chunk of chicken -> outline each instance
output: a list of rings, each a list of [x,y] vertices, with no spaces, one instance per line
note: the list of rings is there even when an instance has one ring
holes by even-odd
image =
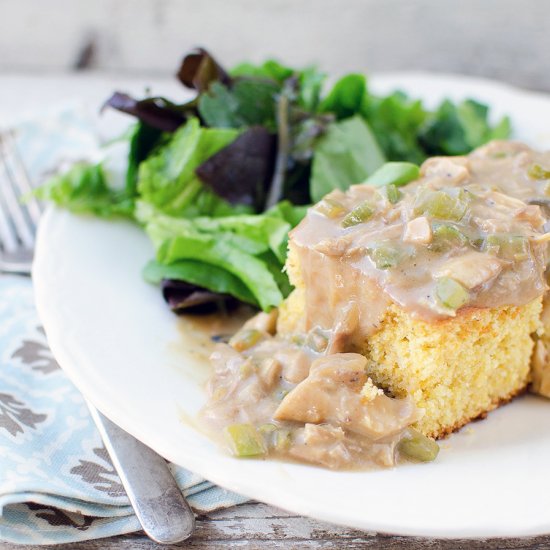
[[[540,206],[536,205],[525,205],[517,210],[514,217],[520,220],[529,222],[535,230],[541,229],[547,219],[542,214]]]
[[[505,233],[509,233],[511,229],[511,223],[510,219],[488,218],[484,218],[476,216],[472,217],[472,221],[478,228],[487,233],[492,234]]]
[[[325,255],[330,256],[334,256],[338,257],[345,254],[353,240],[353,235],[343,235],[338,237],[324,239],[315,245],[313,249]]]
[[[479,147],[470,154],[473,158],[496,158],[496,159],[509,156],[514,156],[525,151],[529,151],[529,147],[525,144],[519,142],[504,140],[493,140],[486,144],[485,146]]]
[[[434,157],[427,160],[422,164],[421,171],[423,176],[436,176],[444,178],[446,186],[450,183],[454,184],[458,184],[467,179],[470,175],[468,168],[468,159],[465,157],[455,157],[451,158],[447,157]]]
[[[310,462],[323,465],[330,468],[344,468],[357,467],[359,456],[361,464],[372,463],[387,467],[395,464],[394,442],[374,443],[364,444],[365,440],[348,436],[341,428],[328,425],[305,424],[305,427],[296,431],[289,453],[293,457]]]
[[[438,269],[434,273],[434,278],[449,277],[457,281],[470,290],[488,281],[500,273],[502,266],[501,262],[496,258],[487,254],[473,251],[461,256],[449,259]]]
[[[364,356],[353,353],[342,353],[319,358],[312,364],[309,376],[285,397],[273,415],[276,420],[285,420],[316,424],[328,423],[367,437],[374,440],[394,434],[398,432],[416,420],[416,412],[412,399],[393,399],[383,395],[377,395],[371,400],[366,399],[360,392],[367,381],[367,376],[365,372],[366,360]]]
[[[427,218],[423,216],[412,219],[407,223],[403,237],[403,241],[407,243],[428,244],[431,242],[433,237],[431,225]]]
[[[293,384],[298,384],[307,378],[310,370],[311,360],[303,350],[295,348],[281,349],[276,351],[275,357],[282,365],[282,375],[284,379]]]
[[[246,330],[256,330],[270,334],[270,335],[274,335],[276,331],[276,327],[278,316],[278,308],[273,308],[269,313],[261,312],[257,314],[246,322],[241,329],[241,331]]]

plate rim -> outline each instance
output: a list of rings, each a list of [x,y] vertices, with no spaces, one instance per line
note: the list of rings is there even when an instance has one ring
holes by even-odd
[[[493,537],[497,538],[539,535],[550,533],[550,524],[543,526],[530,526],[523,530],[511,532],[488,531],[468,533],[438,529],[412,528],[401,529],[390,523],[356,522],[340,516],[336,511],[313,510],[307,499],[294,500],[291,506],[282,502],[279,496],[267,484],[258,492],[257,487],[251,488],[237,481],[232,482],[215,472],[204,472],[201,465],[190,459],[187,464],[182,466],[190,469],[223,487],[244,495],[297,513],[340,525],[387,534],[424,537],[475,539]],[[57,326],[48,303],[46,278],[43,273],[45,262],[44,256],[51,227],[55,222],[59,212],[56,208],[49,206],[40,225],[37,238],[37,248],[33,270],[33,279],[35,290],[35,299],[39,316],[43,323],[52,352],[66,373],[79,390],[100,410],[108,417],[136,437],[143,439],[136,431],[135,427],[129,425],[121,410],[107,403],[91,391],[81,374],[71,351],[63,340],[61,327]],[[390,79],[434,79],[440,82],[460,81],[463,85],[490,89],[498,89],[507,93],[540,99],[550,103],[550,95],[520,89],[510,85],[486,79],[420,72],[395,72],[372,76],[373,81],[377,78]],[[168,443],[151,438],[145,442],[162,455],[175,463],[181,463],[180,457],[176,456]]]

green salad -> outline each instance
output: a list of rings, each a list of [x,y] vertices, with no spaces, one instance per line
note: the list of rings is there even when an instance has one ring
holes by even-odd
[[[410,180],[418,171],[416,166],[430,155],[461,155],[492,139],[506,139],[511,132],[508,117],[491,126],[487,106],[470,99],[457,103],[445,100],[434,110],[427,109],[422,102],[397,91],[383,97],[370,93],[364,74],[349,74],[327,87],[326,76],[315,67],[295,69],[272,60],[259,64],[244,63],[226,71],[206,50],[198,49],[185,56],[176,76],[184,86],[195,91],[193,100],[180,104],[161,97],[136,98],[116,91],[104,105],[135,117],[135,122],[123,139],[128,141],[128,155],[124,187],[115,185],[106,164],[78,163],[66,172],[55,176],[37,191],[39,196],[73,212],[108,217],[127,217],[141,226],[153,243],[157,255],[144,267],[143,276],[151,283],[162,284],[166,300],[176,312],[228,300],[246,302],[267,311],[280,303],[292,289],[283,270],[289,231],[302,219],[308,205],[318,201],[328,192],[368,180],[379,169],[377,181],[398,186]]]

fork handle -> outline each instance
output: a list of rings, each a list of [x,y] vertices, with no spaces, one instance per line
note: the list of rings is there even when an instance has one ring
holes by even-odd
[[[161,456],[126,432],[103,415],[92,405],[88,403],[93,418],[98,428],[110,456],[144,532],[152,539],[161,544],[174,544],[190,537],[195,527],[195,516],[180,490],[165,461]]]

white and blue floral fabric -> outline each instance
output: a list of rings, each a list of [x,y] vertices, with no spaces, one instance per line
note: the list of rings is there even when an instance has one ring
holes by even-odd
[[[34,306],[32,283],[29,278],[14,276],[0,276],[0,540],[24,544],[45,544],[64,543],[104,537],[138,531],[140,527],[87,408],[82,396],[58,365],[49,349]],[[64,112],[46,120],[30,122],[18,128],[17,136],[21,152],[31,175],[37,178],[51,167],[52,159],[76,158],[97,146],[97,142],[85,118]],[[178,466],[170,466],[180,486],[196,513],[202,513],[246,502],[245,498],[229,492]]]

